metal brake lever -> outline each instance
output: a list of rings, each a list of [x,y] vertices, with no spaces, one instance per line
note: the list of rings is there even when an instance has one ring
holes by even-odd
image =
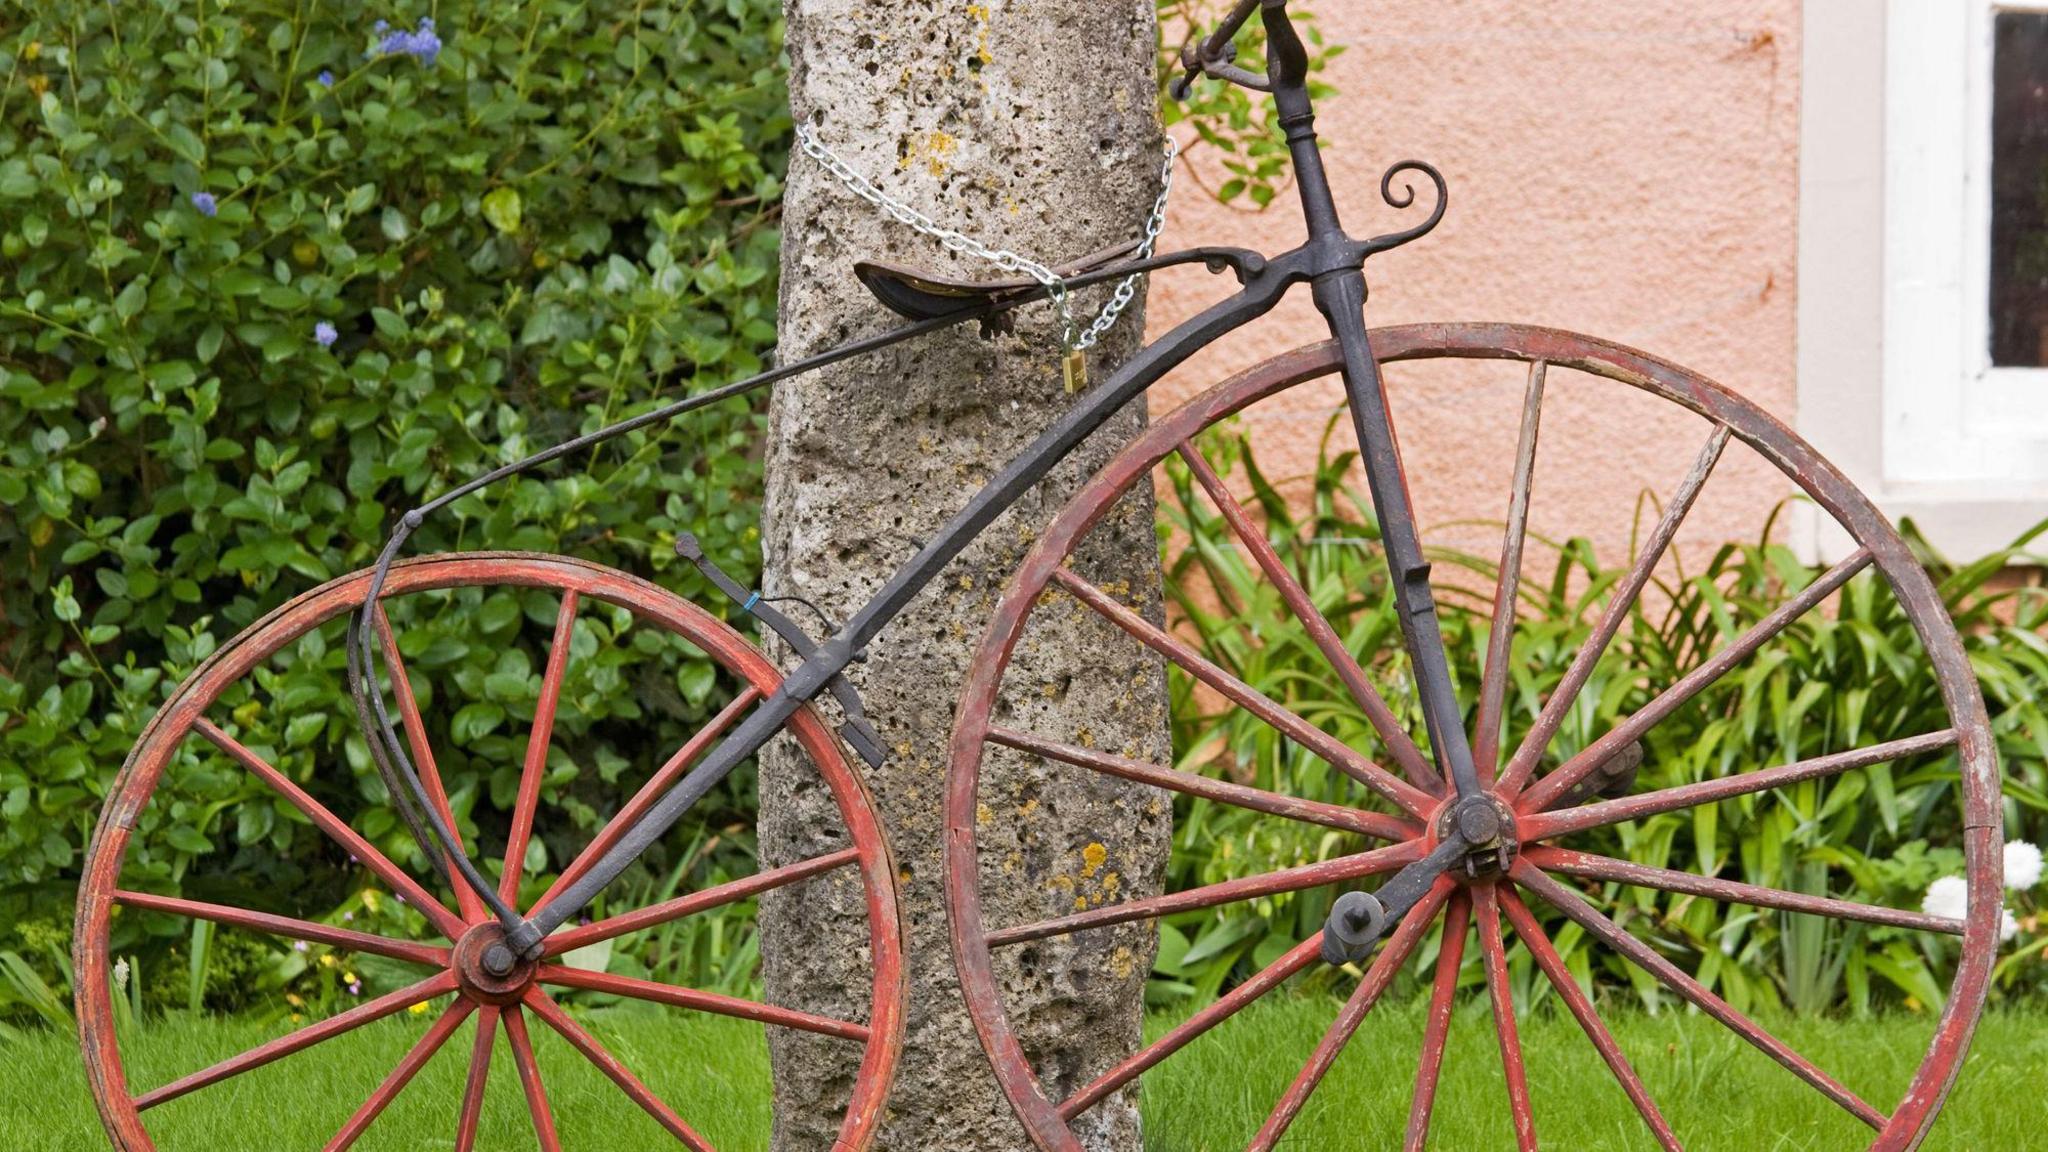
[[[750,592],[728,576],[706,554],[694,534],[685,532],[678,535],[675,549],[678,556],[691,563],[721,592],[776,633],[801,659],[809,659],[818,646],[803,629],[778,609],[764,601],[758,591]],[[864,714],[864,706],[852,684],[842,676],[833,676],[827,687],[840,706],[845,719],[839,731],[842,738],[871,768],[881,768],[888,758],[878,734]]]

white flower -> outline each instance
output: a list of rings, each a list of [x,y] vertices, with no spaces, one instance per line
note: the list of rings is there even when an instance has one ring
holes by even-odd
[[[1928,915],[1957,920],[1965,919],[1968,903],[1968,883],[1962,876],[1948,876],[1937,879],[1929,885],[1922,903],[1922,911]]]
[[[113,977],[116,988],[121,991],[125,992],[128,984],[130,973],[130,967],[126,957],[117,960],[113,967]]]
[[[1922,903],[1922,911],[1929,915],[1958,920],[1966,918],[1968,903],[1968,883],[1962,876],[1941,877],[1930,884]],[[2000,942],[2010,942],[2019,932],[2019,923],[2009,908],[2001,911]]]
[[[2005,845],[2003,857],[2006,889],[2019,891],[2032,889],[2040,883],[2043,873],[2043,853],[2041,848],[2025,840],[2015,840]]]

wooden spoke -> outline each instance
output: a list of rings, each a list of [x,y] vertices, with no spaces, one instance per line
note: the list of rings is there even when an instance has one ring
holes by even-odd
[[[1473,742],[1475,763],[1482,783],[1491,783],[1498,768],[1506,690],[1511,677],[1512,644],[1525,546],[1548,365],[1540,360],[1531,363],[1496,588]]]
[[[1441,876],[1431,890],[1400,922],[1304,1066],[1249,1145],[1251,1152],[1269,1152],[1278,1144],[1366,1016],[1387,989],[1449,897],[1454,881]]]
[[[561,1035],[631,1099],[692,1152],[716,1152],[707,1142],[587,1031],[537,987],[529,987],[522,1000],[523,1005]]]
[[[562,1152],[533,1048],[520,1007],[515,1004],[504,1010],[503,1020],[509,1045],[512,1049],[523,1093],[527,1101],[541,1152]]]
[[[1217,509],[1338,676],[1387,750],[1411,782],[1432,792],[1442,792],[1443,781],[1366,676],[1359,663],[1257,525],[1191,441],[1181,441],[1177,451]]]
[[[597,992],[742,1019],[865,1043],[871,1032],[865,1025],[729,996],[570,967],[543,964],[537,977],[542,983]]]
[[[479,1016],[462,1102],[458,1115],[455,1152],[472,1152],[476,1143],[497,1026],[501,1009],[494,1006],[486,1006]]]
[[[351,1147],[415,1076],[419,1070],[443,1045],[475,1007],[470,1001],[458,998],[412,1048],[365,1102],[324,1147],[324,1152],[342,1152]]]
[[[144,1111],[218,1082],[265,1065],[447,993],[456,989],[456,977],[445,971],[426,980],[375,999],[320,1022],[315,1023],[134,1098],[137,1111]]]
[[[1100,927],[1153,918],[1286,892],[1297,891],[1389,872],[1423,857],[1424,849],[1413,841],[1321,862],[1109,906],[989,933],[986,937],[990,948],[999,948]]]
[[[460,937],[467,924],[355,831],[278,770],[203,717],[195,721],[192,728],[282,795],[311,821],[426,916],[435,927],[452,940]]]
[[[1874,557],[1867,549],[1859,549],[1694,670],[1671,685],[1652,701],[1594,742],[1554,772],[1532,785],[1523,796],[1530,811],[1551,807],[1575,785],[1706,688],[1716,682],[1868,566]]]
[[[1422,1152],[1426,1144],[1452,1017],[1472,905],[1468,896],[1461,892],[1452,896],[1443,929],[1414,1094],[1404,1141],[1404,1152]]]
[[[1321,932],[1293,948],[1264,969],[1151,1044],[1114,1067],[1058,1106],[1061,1119],[1071,1121],[1174,1053],[1320,959]]]
[[[499,898],[515,906],[546,768],[552,733],[571,653],[574,622],[579,600],[577,591],[568,588],[562,592],[558,614],[528,741],[500,879]]]
[[[1408,839],[1421,833],[1417,826],[1382,813],[1304,800],[1050,740],[1012,729],[991,727],[986,738],[996,744],[1125,779],[1229,805],[1390,841]]]
[[[1525,860],[1518,860],[1512,870],[1513,879],[1548,902],[1689,1003],[1714,1018],[1873,1129],[1883,1130],[1885,1116],[1678,968],[1667,959],[1594,908],[1577,893],[1554,880]]]
[[[1511,888],[1499,892],[1500,905],[1513,928],[1623,1088],[1665,1152],[1683,1152],[1680,1144],[1584,991],[1580,988],[1538,921]]]
[[[1496,884],[1476,888],[1474,899],[1479,941],[1500,1048],[1518,1149],[1522,1152],[1533,1152],[1538,1146],[1516,1018],[1503,935],[1501,931],[1498,891]]]
[[[1524,840],[1540,840],[1759,792],[1947,748],[1956,742],[1956,732],[1950,729],[1840,753],[1825,755],[1783,766],[1691,783],[1653,792],[1556,811],[1527,814],[1520,820],[1520,833]]]
[[[114,901],[124,905],[237,927],[295,940],[325,944],[355,952],[368,953],[435,968],[445,968],[449,962],[449,950],[245,909],[127,891],[116,891]]]
[[[761,698],[759,690],[749,686],[702,729],[690,738],[605,826],[560,875],[536,904],[531,915],[537,914],[585,874],[628,833],[722,734]]]
[[[459,827],[435,758],[405,665],[387,616],[380,603],[374,614],[374,623],[414,765],[422,784],[442,821],[454,836],[460,837]],[[452,857],[444,857],[444,870],[456,897],[458,910],[464,922],[475,923],[487,917],[482,901],[457,870]]]
[[[1129,634],[1300,745],[1416,817],[1427,820],[1436,805],[1434,797],[1372,763],[1319,728],[1291,712],[1198,653],[1192,647],[1154,625],[1089,582],[1063,567],[1053,573],[1055,582]]]
[[[1533,865],[1549,872],[1703,897],[1712,900],[1923,931],[1962,935],[1965,927],[1962,920],[1799,893],[1628,862],[1609,857],[1546,846],[1533,846],[1525,853]]]
[[[744,899],[821,874],[857,861],[861,853],[858,848],[850,848],[768,871],[600,921],[554,933],[547,938],[544,955],[553,957],[597,942],[658,925]]]
[[[1580,692],[1623,624],[1723,453],[1732,432],[1727,425],[1717,425],[1625,578],[1616,586],[1605,611],[1542,710],[1502,775],[1501,784],[1510,796],[1528,781]]]

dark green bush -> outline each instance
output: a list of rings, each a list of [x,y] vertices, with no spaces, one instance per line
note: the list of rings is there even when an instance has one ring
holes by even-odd
[[[777,217],[788,122],[780,69],[780,6],[774,0],[454,3],[406,8],[52,1],[0,16],[0,609],[0,925],[67,923],[75,869],[105,788],[149,714],[197,660],[286,598],[369,562],[398,510],[490,467],[656,402],[757,371],[773,339]],[[756,565],[756,411],[736,402],[680,426],[633,436],[547,475],[467,500],[422,534],[415,552],[495,547],[561,551],[663,578],[694,593],[668,546],[679,529],[698,532],[742,575]],[[196,756],[179,760],[131,855],[143,880],[170,889],[204,883],[278,884],[323,874],[327,849],[247,780]],[[243,738],[307,763],[348,758],[359,826],[395,853],[409,849],[344,719],[332,658],[289,717],[237,712]],[[665,712],[624,691],[564,732],[581,763],[626,759],[604,715],[647,712],[638,740],[670,739],[714,701],[701,656],[678,665]],[[448,661],[440,678],[484,701],[483,681],[507,658],[531,659],[531,628]],[[475,823],[494,809],[483,758],[453,764],[451,784]],[[634,648],[611,647],[611,682],[633,685]],[[433,637],[427,622],[400,617],[408,651]],[[307,896],[335,904],[349,889],[332,879]],[[416,39],[387,42],[380,16]]]

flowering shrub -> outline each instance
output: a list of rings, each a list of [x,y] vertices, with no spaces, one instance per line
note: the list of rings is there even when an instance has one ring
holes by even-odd
[[[774,0],[347,6],[128,4],[51,0],[0,17],[0,598],[0,950],[19,950],[55,979],[79,856],[113,772],[170,686],[221,643],[288,597],[367,563],[398,509],[498,463],[657,402],[757,371],[773,338],[776,213],[788,124],[779,71],[780,13]],[[673,560],[674,533],[696,531],[742,579],[754,566],[756,412],[743,402],[618,443],[572,469],[466,501],[419,539],[418,551],[502,546],[567,552],[659,577],[714,605]],[[259,784],[195,754],[179,758],[131,848],[131,882],[170,892],[286,891],[313,917],[355,913],[365,880]],[[391,853],[412,851],[349,727],[332,668],[304,679],[293,716],[236,715],[246,740],[285,750],[318,792]],[[593,672],[623,685],[562,720],[559,743],[578,765],[621,760],[606,709],[633,716],[641,739],[668,740],[714,705],[701,655],[664,687],[633,676],[637,650],[614,647]],[[486,770],[522,737],[507,726],[441,766],[471,823],[501,820],[504,791]],[[188,940],[129,940],[149,986],[183,984]],[[476,648],[441,669],[436,681],[479,701],[507,653]],[[730,807],[705,818],[752,825]],[[408,635],[432,625],[400,613]]]

